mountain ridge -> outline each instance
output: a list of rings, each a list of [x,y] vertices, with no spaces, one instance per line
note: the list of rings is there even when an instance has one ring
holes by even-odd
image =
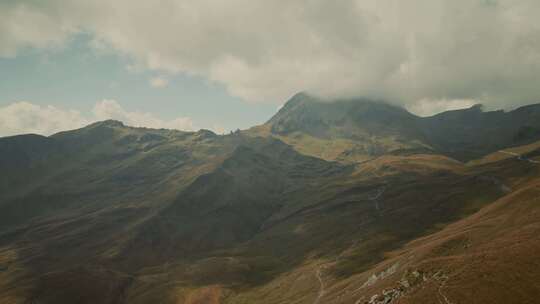
[[[312,104],[308,101],[295,101],[274,120],[255,128],[221,136],[205,130],[194,132],[128,127],[117,121],[99,122],[86,127],[49,136],[28,135],[0,138],[0,171],[8,173],[0,176],[0,299],[7,303],[157,303],[270,304],[291,303],[308,304],[318,301],[326,303],[430,303],[439,296],[436,288],[446,280],[466,289],[466,283],[444,279],[444,275],[459,277],[447,269],[467,266],[456,262],[463,253],[475,264],[477,255],[493,253],[484,234],[473,234],[474,243],[462,238],[463,230],[451,230],[452,225],[468,228],[473,218],[503,245],[509,230],[523,241],[515,247],[520,257],[532,256],[538,242],[532,233],[537,214],[533,204],[539,172],[540,145],[534,130],[519,131],[521,126],[535,126],[535,106],[510,115],[498,113],[484,115],[476,109],[468,110],[482,119],[472,122],[465,110],[421,121],[427,129],[431,124],[468,122],[467,126],[453,131],[448,141],[435,141],[440,146],[427,146],[414,117],[392,106],[376,104]],[[526,200],[531,212],[519,216],[532,229],[520,235],[519,225],[489,229],[492,214],[503,219],[516,212],[507,202]],[[306,148],[306,139],[312,140],[312,146],[342,151],[356,147],[348,158],[339,153],[322,155]],[[465,163],[452,158],[459,154],[447,147],[462,148],[468,156],[480,154],[483,158]],[[524,278],[514,292],[518,296],[523,289],[535,295],[534,280]],[[284,133],[272,133],[272,123],[301,127]],[[452,289],[443,293],[450,298],[471,299],[471,295]],[[512,260],[511,250],[497,259],[524,270],[521,264]],[[479,132],[470,143],[459,141],[470,128]],[[529,145],[498,151],[500,145],[531,141]],[[522,121],[512,128],[490,129],[501,122]],[[315,131],[304,128],[303,122],[325,126]],[[501,134],[505,140],[491,142],[488,134]],[[405,117],[403,121],[388,125],[384,119]],[[436,138],[448,130],[431,128]],[[472,267],[469,277],[485,272]],[[502,203],[510,207],[490,212]],[[478,137],[482,150],[473,145]],[[488,280],[481,279],[483,286],[491,286]],[[512,141],[516,133],[523,139]]]
[[[501,110],[484,112],[481,105],[476,105],[463,109],[447,111],[426,117],[417,116],[400,107],[380,101],[359,98],[326,100],[303,93],[299,93],[291,98],[274,116],[263,125],[249,130],[254,134],[265,136],[275,136],[305,153],[327,159],[346,161],[361,161],[389,153],[419,153],[441,153],[465,162],[510,145],[524,145],[540,139],[540,104],[529,105],[506,112]],[[341,140],[341,146],[329,152],[324,150],[318,152],[313,146],[329,146],[337,140]]]

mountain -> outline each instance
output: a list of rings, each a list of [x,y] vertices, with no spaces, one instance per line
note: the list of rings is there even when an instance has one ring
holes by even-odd
[[[399,153],[403,151],[426,151],[430,149],[415,116],[402,108],[381,102],[364,99],[352,99],[328,101],[301,92],[291,98],[266,124],[252,128],[247,132],[260,136],[274,136],[293,146],[300,152],[329,160],[350,161],[361,161],[389,153]]]
[[[470,160],[507,147],[524,145],[540,140],[540,103],[523,107],[507,112],[501,110],[484,112],[481,106],[477,105],[467,109],[444,112],[421,120],[424,132],[436,150],[460,160]]]
[[[362,161],[386,154],[436,153],[443,154],[462,161],[467,161],[508,146],[518,146],[540,140],[540,104],[525,106],[509,112],[499,111],[484,112],[479,104],[467,109],[449,111],[429,117],[418,117],[399,107],[379,101],[364,99],[348,99],[328,100],[300,93],[291,98],[266,124],[251,129],[247,132],[259,136],[274,136],[293,146],[300,152],[329,160],[348,161]]]
[[[129,127],[117,121],[105,121],[50,136],[24,135],[0,138],[0,250],[0,298],[2,303],[337,303],[513,303],[534,303],[540,294],[537,283],[540,267],[533,258],[540,247],[536,198],[540,181],[540,142],[536,131],[538,106],[534,105],[509,112],[484,112],[478,107],[420,118],[396,106],[364,99],[325,101],[299,93],[264,125],[227,135],[217,135],[209,131],[188,132]]]

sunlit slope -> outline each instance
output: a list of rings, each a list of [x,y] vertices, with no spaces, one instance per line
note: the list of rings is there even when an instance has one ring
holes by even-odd
[[[334,277],[329,277],[328,297],[324,298],[326,303],[383,303],[387,301],[391,303],[536,303],[540,293],[540,289],[537,283],[540,277],[540,265],[535,257],[540,249],[540,211],[538,203],[540,180],[540,168],[525,161],[512,159],[476,168],[483,176],[497,179],[506,189],[507,194],[470,216],[449,225],[437,232],[408,243],[401,249],[387,252],[385,260],[369,270],[337,282]]]

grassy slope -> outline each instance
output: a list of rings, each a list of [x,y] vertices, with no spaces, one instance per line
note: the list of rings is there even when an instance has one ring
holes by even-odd
[[[462,242],[455,241],[441,247],[437,236],[453,227],[471,215],[477,219],[480,213],[490,218],[489,204],[506,195],[496,203],[522,200],[521,191],[535,196],[537,170],[528,163],[510,160],[478,166],[467,166],[442,156],[432,155],[386,156],[354,166],[346,166],[300,155],[278,141],[238,136],[217,137],[204,133],[172,133],[128,128],[107,125],[107,144],[103,144],[101,131],[81,130],[101,144],[69,145],[66,161],[53,170],[41,169],[48,174],[36,174],[30,186],[18,188],[31,194],[43,189],[51,193],[70,193],[77,196],[55,210],[42,210],[30,221],[16,221],[0,238],[0,297],[4,302],[21,303],[32,299],[44,303],[283,303],[313,303],[320,291],[320,277],[326,288],[320,303],[350,303],[377,293],[383,288],[394,286],[406,270],[420,270],[432,276],[446,265],[429,267],[422,264],[439,261],[441,256],[453,255]],[[370,276],[394,265],[398,260],[400,265],[395,274],[366,289],[359,289]],[[508,229],[490,230],[475,243],[488,245],[489,238],[504,238],[506,232],[522,235],[517,224]],[[413,288],[402,301],[408,298],[431,302],[422,293]],[[78,143],[74,133],[59,135],[64,143]],[[510,212],[527,214],[524,210],[501,209],[498,217]],[[523,231],[523,237],[529,241],[535,235]],[[384,192],[376,201],[372,198],[384,187]],[[515,190],[509,196],[503,183]],[[13,200],[3,200],[1,206],[6,207]],[[500,261],[508,261],[508,255],[502,255]],[[437,289],[433,289],[430,294],[433,300]],[[486,247],[478,246],[480,254]],[[528,219],[533,222],[535,212]]]
[[[385,260],[366,271],[354,275],[344,280],[328,275],[326,296],[322,299],[324,303],[366,303],[376,294],[382,302],[381,294],[385,291],[400,289],[403,293],[391,303],[536,303],[540,292],[537,282],[539,278],[540,266],[535,257],[540,247],[540,240],[537,236],[540,231],[538,202],[540,182],[540,168],[536,165],[512,159],[473,168],[476,172],[505,184],[512,189],[505,195],[471,215],[453,223],[434,233],[429,234],[406,244],[400,249],[386,252]],[[377,277],[372,284],[366,284],[371,276]],[[403,285],[404,278],[408,281],[408,288]]]
[[[326,276],[341,281],[370,267],[382,259],[385,251],[395,248],[400,242],[428,232],[432,229],[440,229],[436,224],[443,224],[455,219],[447,217],[449,213],[459,217],[469,214],[500,195],[498,187],[467,176],[453,188],[454,192],[434,197],[432,203],[418,202],[418,197],[427,190],[421,189],[404,197],[398,193],[411,191],[410,187],[418,188],[417,184],[407,184],[407,179],[398,172],[408,175],[414,172],[425,175],[425,188],[431,192],[439,183],[442,190],[448,183],[447,177],[435,177],[425,165],[428,156],[424,156],[421,163],[394,160],[394,166],[386,163],[386,168],[377,167],[390,183],[406,183],[400,188],[389,192],[390,199],[382,199],[380,203],[388,205],[382,208],[382,216],[376,214],[372,204],[366,202],[365,193],[373,189],[373,185],[360,183],[374,178],[366,173],[357,173],[358,181],[351,184],[362,189],[355,189],[341,200],[333,199],[321,203],[311,202],[310,206],[317,206],[306,209],[266,230],[245,245],[244,250],[231,257],[231,252],[223,252],[222,262],[226,261],[230,268],[221,268],[215,273],[199,273],[203,277],[214,277],[218,272],[221,277],[228,272],[234,277],[238,270],[232,266],[236,265],[241,269],[254,269],[259,274],[266,272],[271,276],[252,286],[252,277],[237,278],[237,284],[229,285],[233,280],[206,282],[196,290],[204,290],[210,286],[220,286],[226,303],[311,303],[317,294],[319,284],[315,274],[320,263],[333,265],[324,270]],[[479,205],[473,206],[480,198],[472,192],[482,190],[488,195]],[[394,169],[396,165],[404,164],[412,169],[405,174],[401,169]],[[261,262],[269,263],[270,268],[258,268]],[[245,255],[252,257],[259,256],[260,260],[248,260]],[[440,208],[440,216],[433,212],[433,207]],[[422,214],[429,211],[430,218]],[[455,164],[446,168],[456,169]],[[333,188],[332,193],[340,192]],[[275,266],[271,261],[277,259]],[[350,204],[352,198],[356,203]],[[433,178],[440,180],[432,182]],[[472,205],[475,210],[469,210]]]
[[[381,136],[365,136],[362,140],[345,138],[323,138],[300,132],[293,132],[285,135],[275,134],[270,131],[272,125],[262,125],[249,129],[243,133],[249,136],[274,137],[292,146],[300,153],[323,159],[329,161],[337,161],[349,163],[360,162],[372,159],[377,156],[390,152],[398,153],[400,151],[410,149],[423,149],[428,150],[429,148],[420,142],[414,142],[405,143],[393,137]]]

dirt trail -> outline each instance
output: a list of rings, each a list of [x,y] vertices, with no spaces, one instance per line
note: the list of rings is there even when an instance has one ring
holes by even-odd
[[[380,211],[379,201],[378,200],[381,196],[386,190],[386,186],[380,187],[382,188],[377,189],[377,193],[373,196],[368,198],[369,200],[374,202],[376,210],[379,211]]]
[[[322,278],[322,272],[323,266],[319,266],[316,271],[316,276],[318,280],[320,285],[319,292],[317,296],[317,297],[313,303],[314,304],[319,304],[322,297],[324,296],[325,292],[325,287],[324,282]]]
[[[519,160],[523,161],[527,161],[527,162],[536,164],[540,164],[540,161],[533,160],[525,157],[520,154],[514,152],[508,151],[500,150],[497,152],[501,153],[514,156]]]

